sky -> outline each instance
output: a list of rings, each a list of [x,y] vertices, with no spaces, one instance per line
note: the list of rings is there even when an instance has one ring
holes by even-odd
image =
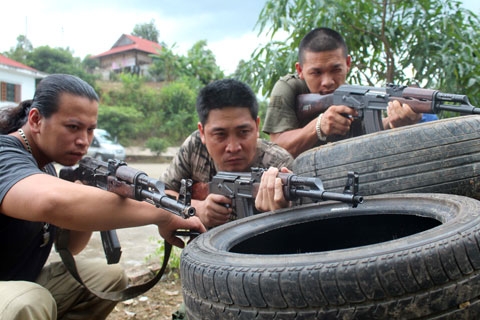
[[[73,51],[73,55],[82,59],[89,54],[96,55],[109,50],[122,34],[131,34],[136,24],[149,23],[153,20],[159,32],[159,41],[171,46],[175,44],[174,53],[185,54],[197,41],[206,40],[208,49],[212,51],[220,68],[228,75],[234,72],[240,59],[249,60],[253,51],[267,40],[258,36],[258,29],[255,25],[266,0],[137,0],[133,1],[121,0],[83,0],[79,1],[57,0],[13,0],[2,3],[0,14],[0,52],[8,51],[17,45],[16,38],[20,35],[26,35],[34,47],[44,46],[69,48]],[[464,6],[480,16],[480,0],[463,0]]]

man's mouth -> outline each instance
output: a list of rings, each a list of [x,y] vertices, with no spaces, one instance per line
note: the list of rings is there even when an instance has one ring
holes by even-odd
[[[87,153],[85,152],[71,152],[70,154],[76,157],[82,157]]]
[[[243,161],[243,159],[241,158],[229,158],[228,160],[227,158],[225,162],[228,163],[235,163]]]

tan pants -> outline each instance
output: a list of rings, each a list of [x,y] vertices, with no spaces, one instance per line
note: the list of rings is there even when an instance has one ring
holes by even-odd
[[[115,306],[116,302],[101,299],[92,294],[75,280],[66,269],[62,262],[57,262],[44,267],[35,283],[26,281],[0,281],[0,319],[10,320],[19,319],[105,319]],[[96,260],[76,261],[77,269],[83,281],[91,288],[98,291],[119,291],[126,287],[128,280],[121,266],[117,264],[108,266],[104,260]]]

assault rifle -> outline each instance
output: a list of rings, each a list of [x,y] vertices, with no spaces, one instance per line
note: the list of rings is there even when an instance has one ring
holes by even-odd
[[[232,220],[249,216],[257,213],[254,204],[261,178],[265,169],[257,168],[252,168],[250,173],[246,172],[228,172],[220,171],[214,176],[209,184],[209,192],[215,194],[220,194],[232,199],[232,205],[233,213]],[[359,175],[355,172],[348,172],[347,182],[343,193],[337,193],[325,191],[321,179],[316,177],[303,177],[288,173],[279,173],[278,175],[282,180],[284,196],[287,201],[294,201],[302,197],[307,197],[313,200],[332,200],[350,203],[354,207],[363,202],[363,197],[358,195],[358,181]]]
[[[302,124],[308,123],[332,105],[343,105],[357,109],[360,119],[364,121],[365,133],[371,133],[383,130],[382,117],[381,111],[386,109],[389,101],[398,100],[401,104],[406,103],[417,113],[437,113],[443,110],[457,112],[467,114],[480,114],[480,108],[473,107],[466,95],[443,93],[435,90],[389,84],[385,87],[376,87],[352,85],[342,85],[332,93],[327,95],[313,94],[304,94],[297,96],[296,113],[297,117]]]
[[[139,170],[129,167],[125,162],[117,160],[110,160],[106,162],[94,159],[89,157],[86,157],[81,160],[76,168],[72,167],[65,167],[60,170],[59,174],[60,178],[73,182],[79,179],[83,184],[92,186],[115,193],[121,196],[141,201],[145,201],[178,215],[187,218],[195,215],[195,208],[190,206],[191,200],[191,192],[192,180],[182,180],[180,194],[178,200],[171,199],[165,192],[165,187],[164,183],[156,179],[148,177],[145,173]],[[102,242],[107,260],[109,264],[118,262],[121,254],[121,249],[117,235],[115,230],[101,231]]]

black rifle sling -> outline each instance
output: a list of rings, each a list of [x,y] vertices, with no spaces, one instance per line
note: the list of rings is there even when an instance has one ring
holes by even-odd
[[[81,284],[93,294],[103,299],[113,301],[122,301],[130,299],[142,294],[152,288],[161,278],[165,271],[168,264],[169,257],[173,246],[166,241],[164,243],[164,255],[162,265],[157,274],[150,280],[144,283],[137,285],[128,287],[121,291],[105,292],[97,291],[90,288],[83,282],[77,270],[74,258],[68,249],[69,235],[69,231],[64,229],[59,229],[57,233],[56,248],[64,264],[72,276]]]

